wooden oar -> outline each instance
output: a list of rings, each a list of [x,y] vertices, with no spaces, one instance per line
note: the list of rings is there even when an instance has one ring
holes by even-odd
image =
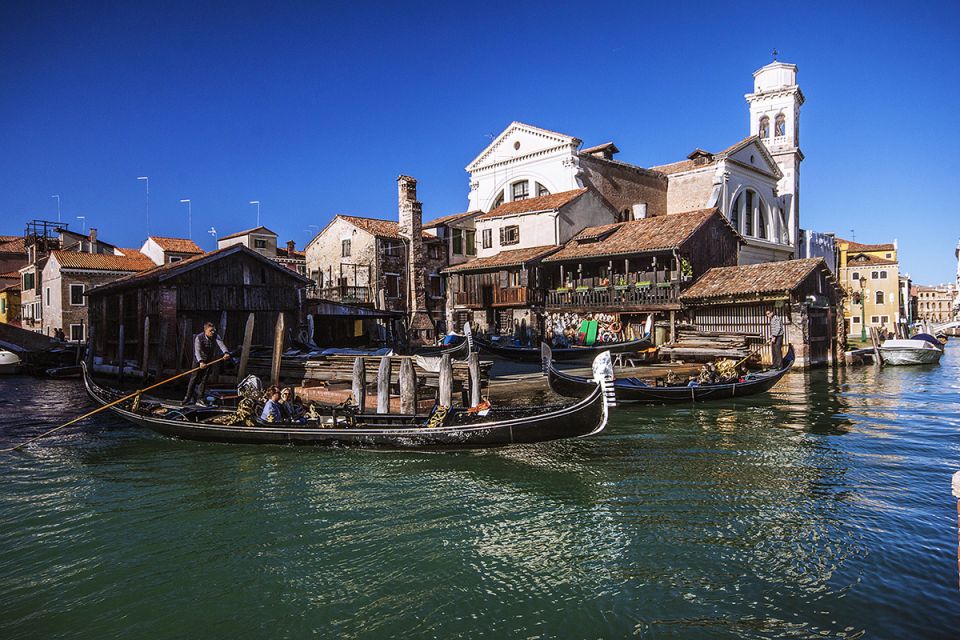
[[[198,367],[181,373],[147,387],[134,392],[117,400],[113,401],[85,414],[73,419],[66,423],[32,438],[16,446],[4,449],[0,449],[0,453],[8,453],[19,449],[60,430],[91,416],[150,390],[159,387],[172,381],[200,370],[203,367]],[[226,354],[220,358],[203,366],[209,367],[226,359],[229,355]]]

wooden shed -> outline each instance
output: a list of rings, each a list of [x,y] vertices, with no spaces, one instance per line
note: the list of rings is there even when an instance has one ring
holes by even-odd
[[[844,294],[835,277],[821,258],[804,259],[715,268],[710,270],[679,296],[695,329],[702,332],[737,334],[744,336],[753,347],[760,350],[763,361],[768,363],[772,361],[769,343],[769,325],[764,312],[774,308],[783,320],[786,333],[784,342],[794,344],[798,367],[835,362],[840,355],[837,331],[837,314]]]
[[[253,344],[272,345],[279,313],[283,313],[287,336],[300,329],[302,322],[303,288],[310,284],[311,280],[242,245],[233,245],[223,249],[161,266],[96,287],[87,292],[90,314],[91,343],[94,355],[109,361],[136,361],[140,369],[167,372],[185,369],[192,363],[190,340],[207,321],[214,322],[228,347],[236,348],[242,343],[246,324],[251,314],[254,319]]]

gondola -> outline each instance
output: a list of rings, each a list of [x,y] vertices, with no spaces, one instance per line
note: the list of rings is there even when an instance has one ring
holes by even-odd
[[[795,359],[794,348],[790,344],[780,369],[759,373],[748,374],[743,381],[732,383],[702,384],[695,386],[680,385],[670,386],[658,386],[650,385],[636,378],[629,378],[613,380],[612,384],[617,403],[647,403],[651,404],[693,402],[736,398],[768,391],[791,369]],[[561,372],[554,367],[549,347],[544,346],[542,355],[544,369],[550,388],[557,394],[568,397],[583,397],[593,384],[590,379]]]
[[[474,349],[474,339],[469,321],[464,324],[464,336],[457,336],[460,338],[454,345],[428,346],[417,349],[413,354],[428,357],[440,357],[444,355],[450,355],[452,360],[461,361],[465,361],[469,355]]]
[[[134,400],[125,401],[108,410],[132,423],[171,437],[190,440],[246,444],[320,445],[383,448],[465,448],[499,446],[595,435],[603,430],[607,424],[608,409],[603,381],[597,381],[583,399],[568,405],[544,407],[492,408],[486,416],[470,413],[465,409],[451,409],[440,423],[430,427],[431,416],[388,414],[359,414],[343,408],[325,407],[319,413],[319,420],[305,424],[254,422],[253,426],[213,424],[209,420],[233,414],[229,409],[170,405],[144,397],[134,404]],[[122,397],[119,392],[99,386],[84,366],[84,381],[88,394],[101,406]]]
[[[631,352],[645,350],[653,345],[648,338],[624,342],[599,344],[591,347],[569,347],[553,349],[553,360],[558,361],[571,362],[592,360],[599,354],[606,351],[613,353]],[[539,362],[541,358],[540,348],[534,347],[523,347],[500,345],[476,336],[474,340],[480,349],[492,355],[496,355],[514,361],[534,363]]]

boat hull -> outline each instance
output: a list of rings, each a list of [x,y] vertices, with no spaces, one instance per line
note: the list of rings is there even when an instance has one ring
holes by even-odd
[[[573,347],[552,349],[553,360],[563,362],[588,362],[604,351],[608,351],[612,354],[639,351],[649,348],[653,344],[648,340],[636,340],[627,342],[604,344],[592,347]],[[475,338],[476,343],[480,349],[492,355],[496,355],[513,361],[533,363],[541,362],[541,351],[539,347],[510,347],[497,345],[488,341]]]
[[[601,385],[595,383],[593,392],[582,400],[566,406],[516,409],[494,409],[485,417],[471,415],[460,409],[452,410],[445,423],[436,427],[427,427],[427,417],[390,414],[338,414],[332,409],[325,414],[332,426],[259,423],[254,426],[232,426],[211,424],[200,421],[230,412],[222,409],[189,410],[191,419],[178,419],[142,414],[119,405],[109,408],[112,413],[134,424],[173,438],[222,443],[397,448],[473,448],[537,442],[593,435],[603,430],[607,422],[608,410]],[[118,393],[98,386],[86,373],[84,379],[88,394],[102,406],[119,397]]]
[[[938,364],[944,352],[934,348],[903,348],[891,347],[889,348],[881,347],[881,356],[885,364],[900,366],[931,364]]]
[[[742,382],[723,384],[709,384],[693,386],[666,386],[662,387],[642,385],[628,379],[613,380],[613,387],[617,403],[632,403],[663,404],[708,401],[731,399],[763,393],[774,387],[791,368],[795,359],[792,346],[784,359],[784,365],[781,369],[767,373],[757,374]],[[588,390],[586,384],[589,379],[564,373],[555,369],[551,364],[546,364],[549,385],[554,392],[565,397],[582,397]]]

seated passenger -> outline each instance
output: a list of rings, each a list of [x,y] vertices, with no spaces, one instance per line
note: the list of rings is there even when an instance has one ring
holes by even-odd
[[[271,386],[266,392],[265,396],[267,399],[260,417],[260,419],[266,422],[283,422],[283,413],[279,402],[280,398],[280,392],[277,387]]]
[[[293,414],[293,399],[295,395],[290,387],[286,387],[281,390],[279,403],[284,422],[292,422],[294,417]]]

